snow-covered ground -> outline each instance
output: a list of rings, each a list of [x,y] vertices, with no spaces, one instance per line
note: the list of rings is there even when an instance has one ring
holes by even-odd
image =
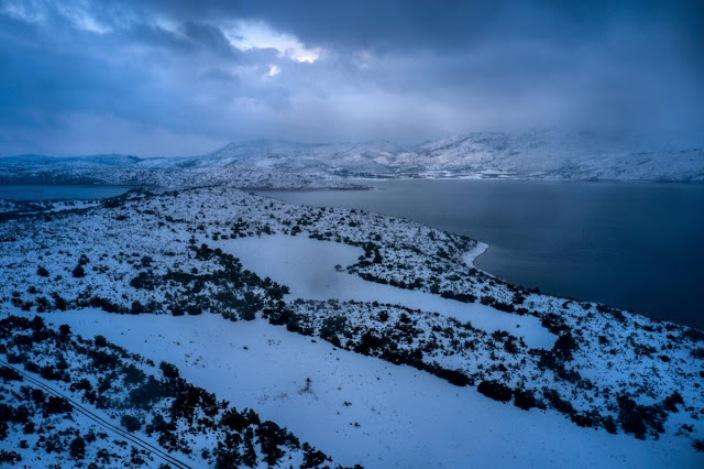
[[[604,305],[552,297],[504,282],[466,264],[476,252],[476,241],[400,219],[384,217],[357,210],[329,209],[290,205],[222,186],[156,194],[140,193],[107,201],[98,207],[19,216],[0,223],[0,312],[71,323],[74,331],[89,336],[99,333],[148,359],[175,362],[187,379],[240,409],[249,406],[320,448],[335,461],[382,466],[486,466],[701,467],[702,447],[704,333],[691,328],[654,320]],[[22,333],[20,339],[4,338],[16,363],[58,363],[59,343],[44,340],[39,350],[35,340]],[[555,343],[547,349],[530,348],[523,342],[532,341],[530,321],[539,321]],[[91,347],[84,347],[84,362],[71,377],[103,379],[90,364]],[[516,321],[491,334],[495,321]],[[13,442],[20,438],[21,428],[14,427]],[[290,450],[300,456],[304,450],[294,444]]]
[[[411,308],[448,315],[490,333],[500,330],[505,330],[518,337],[522,337],[530,348],[550,349],[556,340],[556,336],[543,327],[538,318],[505,313],[479,303],[465,303],[420,291],[404,289],[364,280],[358,276],[345,272],[345,268],[356,263],[364,253],[362,249],[353,246],[327,241],[316,240],[305,237],[278,234],[266,236],[219,241],[216,245],[239,258],[245,267],[289,287],[293,298],[322,300],[335,299],[396,304]]]
[[[167,360],[177,365],[187,380],[212,392],[239,408],[251,407],[266,418],[274,418],[298,435],[335,457],[342,464],[360,463],[370,468],[485,467],[597,468],[608,467],[657,468],[661,467],[696,468],[701,461],[683,439],[664,434],[658,441],[641,441],[626,435],[610,435],[606,431],[578,427],[555,412],[534,409],[528,412],[485,398],[473,388],[457,387],[407,366],[395,366],[381,360],[337,349],[328,343],[287,332],[285,328],[272,326],[264,321],[232,322],[215,315],[173,317],[161,315],[114,315],[95,310],[82,310],[45,315],[46,320],[56,325],[68,323],[73,331],[89,338],[101,334],[112,342],[156,360]]]

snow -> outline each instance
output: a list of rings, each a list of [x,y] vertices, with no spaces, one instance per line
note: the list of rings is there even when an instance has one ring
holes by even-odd
[[[391,365],[381,360],[337,349],[330,344],[292,333],[261,320],[230,322],[217,315],[172,317],[163,315],[116,315],[94,310],[82,310],[46,315],[44,319],[55,324],[68,323],[74,332],[90,337],[100,333],[111,341],[155,360],[167,360],[180,368],[184,378],[217,394],[239,408],[251,407],[265,418],[273,419],[345,464],[361,463],[367,467],[556,467],[701,467],[701,455],[692,451],[686,440],[667,433],[658,440],[640,441],[626,435],[611,435],[602,430],[582,429],[555,412],[534,410],[528,412],[488,399],[472,388],[455,387],[433,376],[408,367]]]
[[[523,316],[503,312],[479,303],[465,303],[416,290],[409,290],[367,281],[355,275],[335,269],[336,264],[344,267],[356,263],[363,250],[353,246],[332,242],[312,239],[301,236],[275,235],[218,241],[216,245],[225,251],[239,257],[245,268],[290,287],[292,298],[324,300],[332,298],[393,304],[452,316],[461,321],[469,321],[472,325],[489,333],[499,330],[505,330],[518,337],[522,337],[528,346],[534,348],[551,348],[557,337],[542,326],[538,318],[531,316]]]
[[[474,248],[473,248],[464,254],[463,259],[464,263],[471,267],[475,267],[475,262],[478,257],[485,253],[489,246],[488,244],[481,242],[477,242]]]
[[[175,187],[229,183],[239,187],[256,188],[349,187],[350,183],[344,176],[402,177],[515,178],[558,180],[659,180],[693,182],[704,181],[704,150],[700,141],[663,142],[644,136],[615,139],[611,136],[586,133],[547,131],[532,131],[519,133],[491,132],[476,132],[445,138],[406,148],[386,142],[348,143],[303,143],[269,140],[233,142],[213,152],[199,156],[145,158],[123,155],[97,155],[82,157],[49,157],[38,155],[24,155],[0,158],[0,180],[19,182],[29,180],[36,182],[79,181],[157,185]]]

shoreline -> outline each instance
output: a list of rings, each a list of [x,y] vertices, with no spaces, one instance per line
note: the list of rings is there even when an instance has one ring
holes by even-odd
[[[478,268],[475,264],[476,259],[478,258],[488,250],[489,246],[488,244],[480,241],[476,241],[476,245],[471,249],[463,254],[462,259],[464,263],[473,268]]]

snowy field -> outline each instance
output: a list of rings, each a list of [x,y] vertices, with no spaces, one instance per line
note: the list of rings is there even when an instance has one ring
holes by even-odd
[[[368,467],[517,467],[634,467],[695,467],[702,461],[685,440],[667,433],[658,440],[641,441],[626,435],[611,435],[602,430],[580,428],[555,412],[534,409],[528,412],[494,401],[479,394],[475,388],[457,387],[433,376],[405,366],[394,366],[380,360],[337,349],[330,344],[289,332],[260,320],[232,322],[215,315],[173,317],[164,315],[117,315],[95,310],[82,310],[46,315],[45,319],[56,325],[66,323],[77,333],[89,338],[101,333],[109,340],[152,359],[170,361],[181,369],[184,378],[217,394],[238,408],[251,407],[264,417],[273,419],[335,457],[342,464],[360,463]]]
[[[479,303],[465,303],[420,291],[403,289],[368,281],[344,271],[347,266],[356,263],[363,252],[361,248],[334,242],[311,239],[304,236],[290,236],[278,234],[266,236],[219,241],[216,245],[239,258],[245,267],[262,276],[267,276],[279,283],[289,286],[291,298],[323,300],[334,298],[341,300],[352,300],[396,304],[411,308],[452,316],[461,321],[469,321],[474,326],[491,333],[497,330],[505,330],[518,337],[522,337],[529,347],[550,349],[557,338],[541,325],[539,318],[505,313]],[[470,262],[482,250],[473,250],[465,259]],[[335,269],[336,264],[343,269]]]

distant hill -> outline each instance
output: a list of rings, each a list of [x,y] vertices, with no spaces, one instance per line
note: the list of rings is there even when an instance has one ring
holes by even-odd
[[[230,143],[213,152],[200,156],[144,158],[128,155],[57,156],[23,155],[0,158],[0,182],[83,182],[180,186],[228,183],[243,187],[321,187],[345,185],[348,178],[379,177],[517,178],[557,180],[618,180],[704,182],[704,147],[660,143],[656,144],[626,138],[611,138],[591,133],[571,133],[552,131],[522,133],[480,132],[431,141],[407,148],[387,142],[317,144],[270,140],[259,140]]]

